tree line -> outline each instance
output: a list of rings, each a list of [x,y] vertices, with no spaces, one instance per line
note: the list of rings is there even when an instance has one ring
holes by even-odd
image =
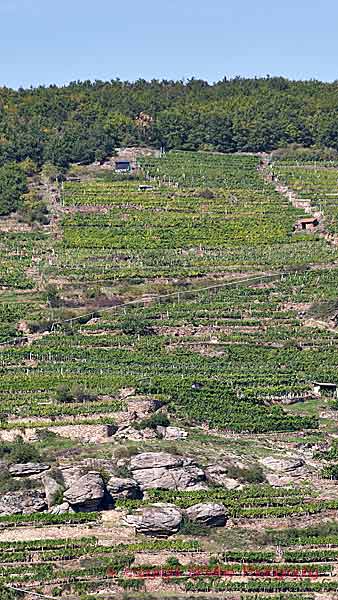
[[[194,78],[187,81],[141,80],[132,83],[118,80],[73,82],[66,86],[54,86],[15,90],[5,87],[0,88],[0,216],[19,209],[22,221],[48,223],[46,208],[34,194],[27,195],[26,177],[42,172],[49,179],[55,178],[73,163],[88,164],[94,161],[101,162],[113,154],[116,147],[132,145],[171,149],[229,152],[255,152],[282,149],[279,158],[283,158],[283,148],[302,159],[337,158],[338,144],[338,82],[324,83],[317,81],[291,81],[280,77],[247,79],[238,77],[231,80],[224,79],[213,84]]]
[[[29,158],[39,165],[47,162],[65,168],[72,162],[87,163],[104,160],[117,146],[136,145],[164,146],[168,149],[199,150],[214,150],[224,152],[249,151],[267,151],[293,143],[305,146],[318,145],[338,149],[338,104],[337,100],[338,82],[324,83],[317,81],[292,81],[279,77],[257,79],[236,78],[231,80],[224,79],[214,84],[201,80],[175,81],[141,80],[131,83],[118,80],[74,82],[64,87],[51,86],[16,90],[0,87],[0,165],[10,161],[19,162]]]

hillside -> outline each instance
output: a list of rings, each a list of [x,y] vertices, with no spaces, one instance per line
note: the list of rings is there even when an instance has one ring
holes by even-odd
[[[321,150],[327,160],[312,161],[314,149],[269,154],[193,152],[188,141],[184,151],[170,151],[160,158],[157,152],[132,148],[120,152],[120,157],[132,156],[135,167],[130,174],[114,173],[114,158],[81,165],[39,165],[39,156],[21,154],[26,163],[0,167],[0,190],[10,190],[8,203],[18,198],[10,213],[1,195],[0,342],[0,448],[2,467],[0,478],[0,575],[4,598],[36,596],[88,600],[119,598],[175,598],[294,599],[335,598],[338,592],[338,467],[337,422],[338,306],[337,161],[333,150]],[[101,103],[122,85],[76,84],[60,90],[0,91],[8,104],[32,117],[38,101],[53,94],[63,103],[100,95]],[[188,104],[190,96],[224,105],[226,92],[254,95],[253,82],[235,81],[214,86],[161,84]],[[306,94],[330,84],[257,81],[269,97],[276,92]],[[127,100],[142,92],[142,109],[151,112],[144,99],[149,85],[135,85],[122,91]],[[249,150],[271,150],[265,142],[251,145]]]
[[[337,82],[325,83],[318,81],[291,81],[282,77],[272,77],[247,79],[238,77],[234,79],[224,79],[213,84],[197,79],[182,81],[139,80],[133,83],[121,80],[73,82],[67,86],[53,86],[14,90],[4,87],[0,88],[0,165],[8,161],[21,161],[29,158],[41,165],[48,161],[63,169],[75,162],[89,164],[95,160],[101,161],[110,156],[116,146],[149,145],[155,148],[165,145],[166,149],[197,150],[211,150],[225,152],[248,151],[269,151],[292,143],[301,144],[307,147],[316,145],[338,150],[337,115]]]

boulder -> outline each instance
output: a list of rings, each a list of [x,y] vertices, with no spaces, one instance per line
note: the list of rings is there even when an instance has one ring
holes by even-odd
[[[121,499],[134,499],[139,498],[142,496],[140,488],[138,483],[134,480],[130,478],[123,478],[113,477],[109,479],[107,485],[107,489],[110,495],[114,500]]]
[[[143,439],[155,439],[158,437],[157,432],[150,428],[146,428],[142,430],[138,430],[128,425],[124,425],[119,427],[114,437],[116,439],[142,440]]]
[[[212,465],[208,466],[205,470],[205,474],[207,481],[214,485],[222,486],[229,490],[236,489],[243,487],[241,483],[237,480],[233,478],[227,477],[227,470],[226,466],[215,464],[217,465]]]
[[[47,504],[44,495],[41,491],[33,490],[25,490],[23,491],[10,492],[0,496],[0,515],[31,514],[43,511],[47,509]]]
[[[185,511],[188,518],[190,520],[205,526],[214,527],[220,527],[225,525],[227,520],[226,510],[224,506],[225,505],[213,503],[200,503],[190,507]]]
[[[60,467],[61,476],[63,480],[64,484],[66,488],[70,488],[74,484],[85,474],[85,467],[81,465],[75,465],[77,466],[69,465],[65,465]]]
[[[73,483],[71,487],[64,492],[64,500],[70,504],[76,511],[83,512],[89,512],[97,510],[100,506],[103,500],[105,493],[105,489],[104,482],[101,475],[96,472],[90,472],[81,477],[77,482]]]
[[[305,465],[304,459],[297,457],[285,458],[267,457],[259,460],[260,463],[267,469],[275,472],[284,473],[290,473],[299,469]]]
[[[130,461],[130,470],[132,471],[148,469],[157,468],[168,468],[181,467],[183,464],[183,459],[179,456],[175,456],[165,452],[146,452],[133,456]]]
[[[136,398],[130,398],[127,402],[127,409],[130,416],[135,419],[141,419],[145,418],[149,416],[158,410],[162,406],[162,402],[156,399],[149,398],[149,399],[134,397]]]
[[[68,513],[73,513],[75,512],[67,502],[63,502],[63,503],[52,507],[49,511],[50,514],[56,515],[60,515]]]
[[[48,473],[45,473],[42,477],[42,481],[44,488],[45,493],[48,506],[49,509],[55,504],[57,499],[62,493],[64,489],[64,486]]]
[[[173,505],[165,504],[159,504],[139,509],[132,514],[128,514],[124,519],[127,525],[135,527],[137,533],[141,533],[145,535],[162,537],[166,537],[178,532],[182,521],[182,512]]]
[[[176,440],[185,439],[188,437],[188,433],[185,431],[176,427],[170,426],[166,427],[160,426],[157,427],[157,432],[165,439],[172,440]]]
[[[292,476],[288,475],[282,475],[275,473],[268,473],[266,476],[266,480],[268,484],[274,487],[286,487],[293,483],[293,480]]]
[[[10,474],[14,477],[22,477],[34,475],[37,475],[49,469],[49,465],[41,463],[22,463],[17,464],[13,464],[9,466],[8,470]]]
[[[122,388],[119,392],[119,396],[121,399],[125,399],[131,396],[134,396],[136,392],[136,389],[131,387],[129,388]]]
[[[144,469],[133,471],[133,476],[140,486],[142,490],[159,488],[158,489],[178,490],[193,489],[204,489],[206,485],[201,485],[201,482],[205,479],[203,470],[202,470],[195,466],[184,467],[169,469],[163,467]]]
[[[131,458],[130,463],[130,469],[133,473],[133,477],[138,483],[142,490],[154,488],[183,490],[188,489],[205,489],[204,479],[205,480],[204,471],[195,465],[192,459],[186,459],[163,452],[149,452],[137,455]]]

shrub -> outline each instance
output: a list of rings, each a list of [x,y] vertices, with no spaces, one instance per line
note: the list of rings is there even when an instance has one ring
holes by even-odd
[[[132,478],[132,473],[125,464],[122,466],[118,467],[115,471],[116,476],[122,478]]]
[[[144,336],[153,334],[153,329],[149,325],[147,320],[141,316],[127,316],[120,322],[120,326],[123,333],[127,335],[137,335]]]
[[[138,454],[138,450],[136,446],[124,445],[126,446],[121,446],[115,450],[114,454],[114,458],[117,460],[120,459],[129,458],[134,455]]]
[[[6,468],[2,468],[0,472],[0,489],[2,494],[30,489],[33,489],[37,487],[37,482],[26,478],[14,479]]]
[[[262,483],[266,480],[264,473],[262,469],[259,465],[253,465],[247,468],[241,468],[233,465],[228,467],[227,471],[227,475],[231,478],[236,479],[243,483]]]
[[[17,210],[22,202],[22,197],[27,189],[27,179],[22,169],[14,163],[8,163],[0,167],[0,215],[7,215]]]
[[[171,556],[166,560],[165,567],[170,568],[174,568],[182,566],[178,558],[174,556]]]
[[[96,400],[97,396],[91,393],[85,389],[78,385],[74,385],[74,386],[70,388],[66,385],[60,385],[56,390],[55,398],[57,402],[64,403],[80,403],[94,401]]]
[[[4,443],[0,444],[0,459],[3,458],[8,462],[13,463],[19,463],[38,462],[40,459],[40,455],[38,451],[35,447],[30,444],[25,443],[19,436],[14,442],[10,443]]]
[[[326,479],[337,480],[338,478],[338,464],[334,464],[323,468],[321,472],[322,477]]]
[[[167,416],[163,413],[155,413],[148,418],[142,420],[138,423],[135,426],[136,429],[141,430],[148,428],[155,429],[159,426],[166,427],[170,425],[170,422]]]
[[[30,333],[37,333],[46,331],[50,331],[53,324],[53,322],[51,321],[45,320],[42,320],[38,321],[34,321],[28,322],[28,328]]]
[[[184,535],[199,536],[208,536],[210,532],[210,531],[207,527],[197,523],[191,521],[184,517],[180,528],[180,534]]]
[[[59,297],[58,289],[55,285],[49,284],[46,288],[46,293],[47,301],[48,305],[52,308],[56,308],[60,306],[61,302],[60,295]]]
[[[126,590],[131,590],[138,591],[144,589],[144,580],[142,579],[119,579],[118,582],[119,586]]]
[[[0,585],[0,596],[1,600],[16,600],[18,599],[18,595],[1,584]]]

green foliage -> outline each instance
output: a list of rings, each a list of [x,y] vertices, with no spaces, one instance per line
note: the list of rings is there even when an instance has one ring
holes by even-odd
[[[155,429],[159,426],[166,427],[170,426],[170,422],[167,416],[164,413],[158,412],[153,414],[148,418],[142,420],[134,425],[136,429],[141,430],[148,428]]]
[[[209,528],[199,523],[191,521],[185,518],[183,518],[182,523],[180,527],[180,534],[190,536],[199,537],[208,536],[210,532]]]
[[[273,159],[283,161],[298,161],[302,162],[325,161],[338,161],[338,154],[337,149],[329,148],[322,146],[315,146],[305,147],[300,144],[293,143],[284,148],[280,148],[272,152]]]
[[[12,163],[8,163],[0,167],[0,216],[9,214],[17,210],[20,206],[22,202],[22,197],[27,189],[27,180],[22,168]]]
[[[102,161],[114,152],[115,146],[138,145],[144,144],[159,147],[161,143],[167,148],[229,152],[240,151],[267,151],[290,144],[334,148],[338,146],[336,122],[336,83],[322,83],[317,81],[295,82],[279,77],[223,80],[212,85],[203,80],[173,81],[138,81],[134,83],[119,81],[74,82],[60,88],[54,86],[15,91],[4,88],[0,93],[0,102],[3,108],[0,130],[1,143],[0,164],[9,161],[24,161],[28,158],[40,165],[49,161],[58,168],[66,168],[71,163],[86,164],[95,160]],[[152,119],[145,128],[139,118],[140,113],[147,113]],[[323,152],[311,151],[311,156],[323,156]],[[332,156],[332,150],[327,150],[324,156]]]
[[[91,402],[96,400],[96,396],[85,389],[81,385],[76,384],[69,388],[67,385],[60,385],[56,391],[55,398],[57,402],[66,403],[80,403]]]
[[[260,465],[256,464],[251,466],[247,468],[242,468],[234,466],[229,466],[227,473],[228,477],[234,478],[244,483],[252,483],[250,484],[259,483],[263,483],[265,480],[265,476],[263,470]]]
[[[57,286],[56,286],[52,284],[48,284],[46,288],[46,295],[47,301],[50,307],[53,308],[59,307],[61,303],[61,301],[58,290]]]
[[[20,436],[13,442],[2,442],[0,445],[0,458],[4,459],[8,462],[13,463],[18,463],[39,462],[40,456],[38,451],[33,445],[24,442]]]
[[[41,175],[42,179],[43,179],[50,183],[61,180],[64,173],[64,170],[61,165],[57,165],[47,161],[43,165],[41,169]],[[65,164],[67,164],[67,161],[65,161]]]
[[[338,464],[331,464],[331,465],[324,467],[321,472],[322,477],[326,479],[337,480],[338,478]]]
[[[129,578],[127,579],[118,579],[118,585],[120,585],[123,589],[128,590],[140,591],[140,590],[144,589],[145,584],[143,579],[138,578],[136,579]]]
[[[133,316],[128,316],[121,320],[120,325],[121,331],[127,335],[136,335],[145,336],[150,335],[153,333],[152,329],[146,319],[142,318],[142,316],[135,316],[131,315]]]
[[[48,208],[46,204],[40,197],[37,193],[31,190],[22,197],[22,202],[19,213],[19,220],[25,223],[32,224],[48,225],[50,221]]]
[[[6,588],[6,586],[3,586],[1,583],[0,585],[0,596],[1,600],[18,600],[18,594],[15,592]]]

